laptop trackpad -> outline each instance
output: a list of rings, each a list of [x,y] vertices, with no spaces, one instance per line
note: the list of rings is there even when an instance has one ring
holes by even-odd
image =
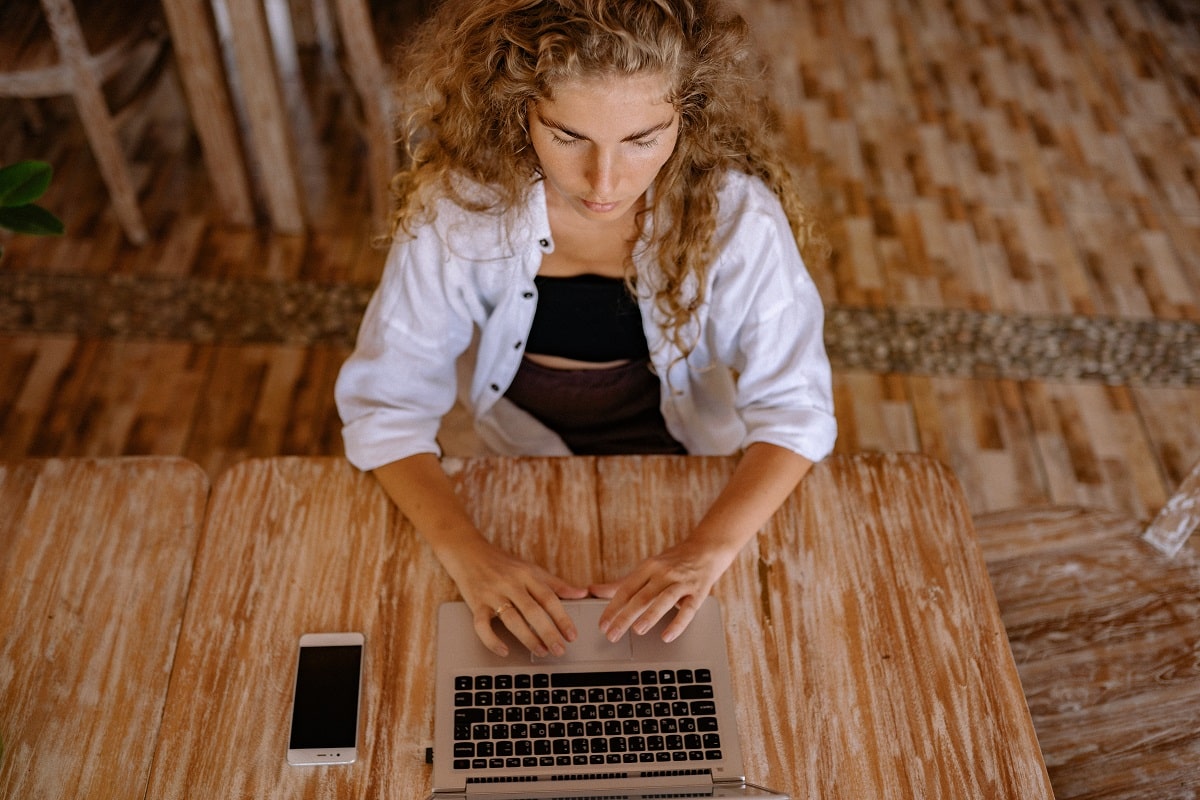
[[[609,642],[599,628],[599,620],[603,611],[607,606],[607,601],[588,600],[565,603],[575,622],[578,634],[575,641],[567,644],[567,651],[565,656],[540,658],[531,654],[532,663],[565,664],[587,662],[617,662],[633,660],[631,636],[627,634],[616,644]]]

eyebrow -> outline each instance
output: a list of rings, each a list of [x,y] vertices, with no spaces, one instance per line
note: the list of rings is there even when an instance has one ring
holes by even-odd
[[[572,138],[590,141],[589,137],[555,121],[548,118],[539,111],[537,113],[539,119],[544,126],[557,130]],[[632,142],[670,128],[675,122],[674,118],[653,126],[633,133],[623,138],[621,142]]]

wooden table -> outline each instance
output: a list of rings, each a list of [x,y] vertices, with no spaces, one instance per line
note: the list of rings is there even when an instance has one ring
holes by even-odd
[[[0,733],[5,751],[0,766],[0,797],[27,800],[39,798],[143,798],[154,751],[208,489],[208,479],[197,466],[178,458],[78,459],[0,463]]]
[[[724,604],[748,774],[757,781],[787,790],[796,798],[1051,798],[1051,788],[962,493],[947,469],[921,456],[834,457],[819,465],[721,581],[715,591]],[[432,741],[434,608],[457,595],[454,586],[374,481],[338,458],[246,461],[225,474],[215,488],[195,573],[147,797],[420,797],[431,781],[424,753]],[[579,583],[617,577],[639,559],[685,533],[728,477],[735,461],[722,458],[634,457],[447,460],[446,467],[480,524],[505,546]],[[363,750],[357,765],[297,769],[284,763],[293,665],[300,634],[324,630],[360,630],[367,636]]]

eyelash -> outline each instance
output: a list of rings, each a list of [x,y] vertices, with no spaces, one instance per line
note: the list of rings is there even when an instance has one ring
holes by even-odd
[[[552,132],[551,134],[552,142],[558,146],[569,147],[578,143],[582,140],[576,139],[565,139]],[[641,140],[633,142],[637,148],[650,149],[658,145],[660,137],[656,137],[650,140]]]

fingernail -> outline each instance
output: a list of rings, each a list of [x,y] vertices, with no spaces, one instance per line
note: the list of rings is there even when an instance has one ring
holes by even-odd
[[[564,646],[560,643],[556,643],[552,648],[553,653],[557,656],[564,656],[566,651]]]

